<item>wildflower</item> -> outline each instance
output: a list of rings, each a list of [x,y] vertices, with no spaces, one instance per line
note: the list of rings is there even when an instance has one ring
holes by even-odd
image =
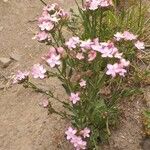
[[[82,140],[83,139],[79,136],[74,136],[71,140],[70,142],[73,144],[76,149],[76,150],[80,150],[83,149],[81,150],[86,149],[87,142]]]
[[[68,136],[67,137],[66,136],[67,140],[71,140],[75,135],[77,132],[77,130],[72,128],[73,127],[69,127],[67,131],[64,133]]]
[[[84,57],[83,53],[77,53],[76,58],[80,60],[84,59]]]
[[[44,61],[45,60],[49,59],[52,55],[52,54],[57,55],[57,52],[55,48],[53,47],[50,48],[48,53],[41,57]]]
[[[120,66],[125,67],[129,66],[130,62],[131,61],[128,61],[122,58],[121,60],[120,58]]]
[[[96,58],[97,54],[95,51],[89,51],[88,56],[88,61],[92,61]]]
[[[57,3],[53,3],[55,4],[48,5],[43,8],[44,11],[50,11],[48,12],[54,11],[58,9],[59,9],[59,7]]]
[[[38,19],[38,24],[42,24],[41,23],[50,21],[51,17],[49,13],[47,11],[43,11],[42,14]]]
[[[92,50],[100,52],[100,50],[102,47],[98,42],[97,44],[91,45]]]
[[[101,48],[98,50],[102,53],[102,57],[108,57],[112,58],[114,54],[118,52],[118,50],[114,45],[114,44],[110,42],[111,43],[107,43],[103,42],[105,43],[101,43]]]
[[[113,5],[112,0],[100,0],[100,6],[103,7],[107,7]]]
[[[114,77],[118,74],[116,73],[119,73],[120,70],[119,65],[120,64],[116,63],[113,65],[109,64],[107,65],[107,69],[108,69],[106,73],[108,75],[112,75],[110,76]]]
[[[76,48],[76,47],[78,43],[79,45],[80,41],[79,37],[72,37],[72,39],[71,37],[67,43],[66,41],[66,47],[67,45],[69,49]]]
[[[122,58],[123,53],[120,53],[118,52],[114,54],[114,57],[120,59]]]
[[[50,21],[54,23],[58,23],[60,21],[60,17],[59,19],[56,12],[55,14],[51,15],[50,20]]]
[[[135,44],[135,47],[140,50],[144,50],[145,48],[144,42],[137,41]]]
[[[79,101],[80,101],[79,93],[71,93],[70,98],[69,97],[70,101],[72,101],[73,104],[75,104]]]
[[[45,21],[38,25],[39,27],[42,31],[46,30],[49,31],[53,29],[54,28],[54,24],[52,22],[48,21],[48,22]]]
[[[45,108],[47,108],[49,104],[49,102],[46,98],[46,100],[43,100],[42,102],[38,103]]]
[[[91,2],[89,1],[90,2],[89,6],[89,10],[94,10],[98,9],[99,4],[99,0],[92,0]]]
[[[81,79],[79,83],[80,87],[85,87],[86,85],[86,81],[82,79]]]
[[[114,35],[114,36],[117,41],[119,41],[124,38],[124,35],[122,33],[118,32]]]
[[[90,132],[91,132],[89,128],[85,127],[87,128],[85,128],[79,132],[81,133],[79,134],[83,135],[84,138],[89,137],[90,137]]]
[[[32,74],[34,78],[39,78],[43,79],[45,77],[46,69],[44,69],[43,65],[38,64],[34,64],[33,68],[32,69]]]
[[[128,41],[136,40],[137,39],[137,35],[134,35],[133,33],[126,31],[124,31],[123,35],[125,40],[130,40]]]
[[[56,65],[60,65],[61,63],[60,59],[60,55],[58,55],[52,54],[49,59],[46,60],[46,61],[50,66],[50,67],[54,68]]]
[[[29,74],[30,73],[26,71],[22,72],[21,72],[19,69],[17,73],[13,78],[13,82],[14,84],[19,82],[20,81],[21,81],[27,78]]]
[[[60,9],[58,13],[59,16],[64,20],[64,19],[68,19],[69,17],[69,13],[64,11],[63,9]]]
[[[113,65],[109,64],[107,65],[107,69],[108,69],[106,73],[108,75],[112,75],[110,76],[115,77],[118,73],[119,75],[124,77],[126,72],[127,72],[124,68],[128,66],[129,66],[130,62],[122,58],[120,59],[120,63],[116,63]]]
[[[81,41],[80,47],[82,48],[89,49],[90,49],[92,44],[94,43],[89,39],[90,40],[85,41]]]
[[[90,10],[95,10],[99,8],[100,7],[107,7],[113,5],[112,2],[112,0],[86,0],[86,2],[85,7]]]
[[[59,54],[63,54],[64,50],[64,48],[63,47],[59,47],[58,46],[57,51]]]
[[[39,41],[43,41],[47,39],[48,39],[48,33],[44,32],[46,31],[42,31],[38,33],[33,37],[33,39],[37,39]]]

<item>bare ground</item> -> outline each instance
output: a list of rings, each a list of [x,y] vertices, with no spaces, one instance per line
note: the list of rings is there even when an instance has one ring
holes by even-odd
[[[69,123],[61,119],[57,116],[53,115],[49,116],[47,114],[47,110],[39,106],[39,102],[45,98],[42,94],[37,94],[29,90],[25,90],[22,86],[18,85],[17,86],[1,89],[0,87],[0,150],[69,150],[73,149],[65,142],[64,132],[67,127]],[[4,69],[0,68],[0,86],[4,85],[9,87],[9,76],[19,68],[20,69],[30,68],[31,65],[39,61],[41,56],[49,49],[35,41],[31,40],[33,35],[36,31],[36,22],[34,21],[40,13],[43,6],[39,0],[9,0],[6,2],[0,0],[0,57],[8,57],[12,52],[18,54],[21,58],[17,61],[13,61],[8,67]],[[140,121],[140,115],[144,105],[141,99],[136,100],[129,102],[124,102],[124,115],[122,120],[117,130],[113,132],[110,141],[110,146],[104,146],[101,150],[141,150],[140,144],[142,137],[142,129]],[[59,96],[64,97],[64,92],[59,82],[55,79],[51,79],[51,81],[46,81],[45,83],[47,86],[55,91],[59,91]],[[73,7],[75,6],[72,0],[65,0],[67,1],[60,0],[61,3],[67,7],[65,8]],[[57,109],[61,109],[61,106],[57,103],[52,103]]]

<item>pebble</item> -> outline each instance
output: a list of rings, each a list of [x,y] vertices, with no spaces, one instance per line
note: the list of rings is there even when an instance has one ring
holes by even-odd
[[[144,150],[150,150],[150,138],[145,138],[142,142],[141,144],[143,149]]]
[[[9,1],[7,0],[3,0],[4,3],[5,1],[5,3]]]
[[[8,67],[11,62],[11,59],[9,58],[4,57],[0,57],[0,65],[3,69],[4,68]]]
[[[0,26],[0,33],[2,31],[4,27],[2,26]]]

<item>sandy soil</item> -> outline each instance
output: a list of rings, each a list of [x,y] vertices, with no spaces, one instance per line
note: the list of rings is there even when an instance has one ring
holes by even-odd
[[[57,116],[53,115],[49,116],[47,114],[47,110],[39,106],[39,102],[46,98],[41,94],[37,94],[29,90],[25,90],[22,86],[18,85],[13,87],[4,89],[0,89],[0,150],[71,150],[72,148],[65,142],[64,133],[65,128],[67,128],[68,124],[66,121],[62,120]],[[0,68],[0,86],[5,84],[6,87],[9,86],[9,77],[11,74],[11,72],[15,72],[18,68],[29,68],[33,64],[40,61],[39,60],[42,54],[46,52],[49,49],[35,41],[31,40],[33,35],[36,31],[36,24],[35,20],[41,11],[42,7],[42,3],[38,0],[8,0],[7,2],[3,2],[7,0],[0,0],[0,57],[9,57],[10,54],[14,53],[22,57],[17,61],[13,61],[8,67],[4,69]],[[119,126],[117,131],[112,134],[112,138],[110,140],[110,146],[105,146],[102,150],[127,150],[140,150],[140,143],[142,136],[141,124],[139,121],[140,114],[144,106],[140,99],[129,103],[125,103],[125,113],[122,121]],[[45,87],[54,89],[55,91],[59,91],[59,96],[64,97],[64,92],[62,88],[60,83],[55,79],[50,79],[50,81],[45,81]],[[72,0],[60,0],[60,3],[64,4],[67,8],[76,6],[72,2]],[[61,106],[57,103],[52,103],[57,109],[61,109]]]

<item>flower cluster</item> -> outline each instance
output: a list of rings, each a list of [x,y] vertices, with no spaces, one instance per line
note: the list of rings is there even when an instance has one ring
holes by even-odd
[[[79,93],[78,92],[76,93],[71,93],[70,97],[69,98],[72,103],[75,104],[79,101],[80,101]]]
[[[42,58],[46,61],[49,66],[53,68],[60,65],[61,63],[60,59],[63,54],[64,50],[64,48],[62,47],[56,47],[58,48],[51,47],[48,53],[48,54],[43,57]]]
[[[35,79],[38,78],[43,79],[45,76],[46,70],[43,66],[43,65],[38,64],[34,64],[34,65],[32,69],[32,74]]]
[[[53,30],[54,30],[55,27],[61,23],[59,22],[65,21],[68,17],[69,16],[67,12],[66,12],[60,7],[59,6],[56,2],[55,4],[48,5],[43,8],[43,11],[41,16],[39,17],[38,22],[38,27],[40,28],[40,32],[35,35],[34,39],[37,39],[39,41],[49,40],[48,33],[49,32]]]
[[[75,54],[75,58],[79,59],[77,60],[82,60],[87,58],[89,62],[94,60],[95,59],[97,55],[96,51],[92,50],[92,47],[91,46],[95,43],[89,39],[90,40],[83,41],[78,38],[80,37],[73,37],[69,39],[66,43],[66,45],[70,51],[74,50],[78,50],[76,54]],[[75,53],[75,51],[73,52]]]
[[[132,33],[128,31],[124,31],[123,33],[119,32],[117,32],[114,36],[115,40],[118,41],[122,40],[129,41],[134,41],[134,44],[137,49],[141,50],[145,49],[145,47],[144,42],[138,41],[137,39],[137,35],[135,35]]]
[[[107,65],[107,69],[108,69],[106,73],[108,75],[112,75],[110,76],[115,77],[118,73],[119,75],[124,77],[126,72],[127,72],[125,68],[125,67],[129,66],[130,62],[125,60],[126,59],[120,59],[120,62],[118,63],[116,63],[112,65],[113,64],[109,64]]]
[[[96,57],[98,52],[101,56],[103,58],[114,58],[119,59],[119,63],[115,63],[114,65],[109,64],[107,65],[107,69],[108,69],[106,73],[108,75],[112,75],[110,76],[114,77],[118,74],[121,76],[125,76],[126,71],[125,68],[126,67],[129,65],[129,61],[127,61],[122,57],[123,53],[119,53],[119,51],[117,47],[115,47],[114,43],[110,41],[106,42],[99,42],[99,40],[98,39],[83,41],[78,38],[80,37],[72,37],[72,39],[71,37],[67,43],[66,41],[66,45],[70,51],[74,50],[78,51],[76,53],[76,58],[80,60],[82,60],[88,57],[87,60],[89,61],[93,61]],[[132,37],[133,39],[133,34]],[[88,52],[88,56],[87,54]]]
[[[14,84],[26,79],[29,75],[29,72],[27,71],[21,72],[23,71],[18,70],[18,73],[17,71],[16,75],[13,76],[13,82]]]
[[[66,136],[67,140],[68,140],[72,143],[76,150],[79,150],[86,149],[87,143],[87,142],[83,140],[83,138],[85,139],[89,137],[90,137],[90,132],[91,132],[89,128],[87,128],[87,127],[82,130],[79,132],[75,129],[74,129],[71,127],[69,127],[67,131],[65,133],[67,137]]]
[[[113,5],[112,0],[86,0],[85,6],[87,10],[95,10],[99,8],[103,8],[108,7]]]

